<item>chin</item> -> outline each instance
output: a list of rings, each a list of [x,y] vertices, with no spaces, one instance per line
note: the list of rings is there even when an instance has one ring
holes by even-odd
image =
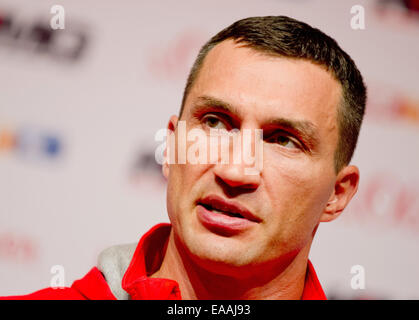
[[[208,234],[197,236],[196,234],[185,241],[190,257],[197,265],[206,270],[224,275],[233,274],[237,276],[238,269],[242,269],[251,264],[255,263],[249,254],[249,248],[242,245],[237,239],[222,237],[209,233]]]

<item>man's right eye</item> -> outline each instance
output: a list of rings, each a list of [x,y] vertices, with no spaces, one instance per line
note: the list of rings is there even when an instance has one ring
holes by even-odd
[[[217,117],[210,115],[212,116],[207,116],[203,118],[203,123],[207,126],[213,129],[226,129],[224,122]]]

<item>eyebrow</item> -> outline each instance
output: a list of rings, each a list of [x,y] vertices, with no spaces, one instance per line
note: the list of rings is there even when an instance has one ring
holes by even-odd
[[[318,135],[318,131],[316,125],[310,121],[293,119],[280,117],[271,119],[264,123],[263,127],[272,129],[274,126],[286,130],[295,135],[305,143],[310,151],[314,151],[317,149],[320,140]],[[190,113],[194,114],[205,108],[217,111],[225,112],[231,114],[234,118],[242,119],[242,113],[238,108],[227,102],[213,97],[206,95],[198,97],[198,101],[192,109]]]
[[[200,96],[199,98],[198,96],[198,101],[192,109],[190,113],[194,114],[203,108],[210,108],[216,111],[218,110],[219,111],[228,113],[238,118],[241,118],[241,114],[240,110],[229,103],[213,97],[209,96]]]

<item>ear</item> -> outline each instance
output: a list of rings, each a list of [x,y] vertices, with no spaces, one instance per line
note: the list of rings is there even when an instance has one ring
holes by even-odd
[[[174,136],[173,136],[177,126],[178,118],[176,115],[172,115],[168,123],[167,128],[168,131],[166,137],[166,148],[164,152],[164,156],[165,160],[162,166],[162,172],[165,178],[168,179],[170,166],[167,155],[168,155],[168,150],[170,155],[171,152],[175,152],[175,150],[168,149],[173,147],[175,147],[175,145],[172,140],[174,139]]]
[[[325,208],[323,213],[320,218],[320,222],[326,222],[331,221],[337,218],[342,212],[348,204],[357,191],[359,182],[359,170],[356,166],[347,166],[342,169],[337,176],[334,189]]]

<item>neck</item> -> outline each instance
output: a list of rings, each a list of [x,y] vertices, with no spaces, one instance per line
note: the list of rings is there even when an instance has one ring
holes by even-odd
[[[177,245],[172,231],[170,234],[168,246],[160,269],[150,277],[171,279],[178,282],[183,299],[188,300],[248,300],[259,300],[300,299],[303,293],[308,255],[311,243],[309,243],[293,257],[292,261],[285,263],[259,267],[253,274],[257,274],[257,277],[235,277],[216,274],[201,267],[192,261],[186,254],[182,254]],[[240,274],[239,270],[236,274]]]

